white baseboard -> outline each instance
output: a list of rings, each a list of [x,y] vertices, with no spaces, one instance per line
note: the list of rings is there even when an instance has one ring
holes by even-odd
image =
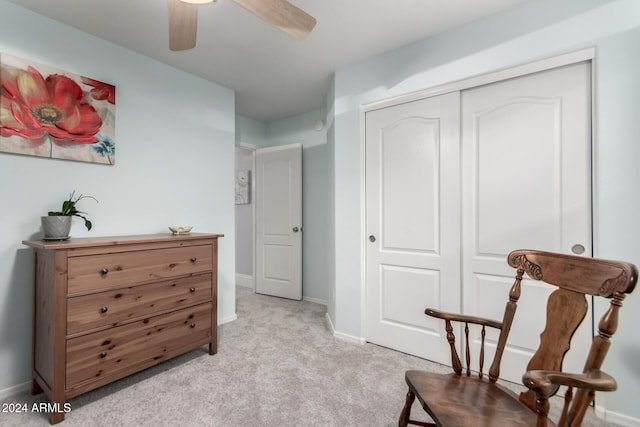
[[[328,312],[326,313],[325,314],[325,320],[327,328],[329,329],[332,335],[335,333],[335,330],[333,326],[331,318]]]
[[[361,337],[354,336],[338,332],[334,328],[331,319],[328,313],[326,313],[325,317],[327,325],[333,336],[338,339],[355,344],[364,345],[366,342],[365,338]]]
[[[604,407],[596,405],[595,408],[595,413],[597,417],[605,421],[614,423],[622,426],[631,427],[640,427],[640,419],[636,418],[626,415],[606,410]]]
[[[236,276],[236,285],[248,288],[255,290],[255,280],[253,276],[244,274],[236,273],[235,278]],[[311,297],[303,296],[303,300],[306,301],[322,305],[327,306],[327,301],[323,299],[315,298]]]
[[[246,287],[253,289],[255,289],[255,281],[253,276],[244,274],[236,273],[236,285]]]
[[[232,322],[238,319],[237,314],[234,314],[232,315],[222,319],[218,319],[218,325],[221,325]]]
[[[1,390],[0,391],[0,400],[4,400],[4,399],[14,395],[29,391],[31,383],[30,381],[20,384]]]
[[[318,304],[325,306],[327,306],[327,301],[323,299],[313,298],[314,297],[303,296],[303,300],[306,301]]]

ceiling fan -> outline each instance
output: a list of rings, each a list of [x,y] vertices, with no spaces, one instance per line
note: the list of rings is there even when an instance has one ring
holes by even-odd
[[[285,32],[297,40],[302,40],[309,34],[316,24],[315,18],[285,0],[232,0],[236,3]],[[169,20],[170,50],[175,51],[187,50],[195,47],[197,28],[197,5],[218,1],[216,0],[169,0]]]

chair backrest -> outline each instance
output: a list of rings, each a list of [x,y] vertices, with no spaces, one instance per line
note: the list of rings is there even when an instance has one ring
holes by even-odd
[[[611,299],[609,308],[600,321],[597,335],[594,339],[589,353],[586,357],[584,372],[590,369],[600,369],[610,345],[610,339],[618,327],[618,313],[626,294],[632,292],[636,284],[638,274],[635,266],[629,263],[531,250],[515,250],[508,255],[508,264],[517,269],[520,277],[525,273],[532,279],[545,282],[558,288],[548,298],[545,329],[540,336],[540,345],[527,366],[527,370],[561,370],[564,357],[570,346],[570,340],[588,312],[587,296],[597,296]],[[594,396],[587,396],[579,390],[570,409],[570,416],[581,417]],[[530,392],[523,392],[519,399],[535,411],[535,396]]]

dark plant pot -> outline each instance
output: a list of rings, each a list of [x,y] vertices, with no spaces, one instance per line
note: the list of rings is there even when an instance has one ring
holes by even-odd
[[[71,216],[42,216],[41,218],[42,228],[44,232],[44,238],[49,240],[64,239],[68,239],[71,226]]]

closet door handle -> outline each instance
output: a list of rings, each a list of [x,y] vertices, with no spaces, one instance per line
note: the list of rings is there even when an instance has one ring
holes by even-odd
[[[573,253],[579,255],[583,254],[585,251],[586,250],[584,246],[580,244],[576,244],[571,247],[572,254]]]
[[[376,237],[374,235],[370,235],[369,237],[369,241],[373,243],[374,242],[376,241]]]

